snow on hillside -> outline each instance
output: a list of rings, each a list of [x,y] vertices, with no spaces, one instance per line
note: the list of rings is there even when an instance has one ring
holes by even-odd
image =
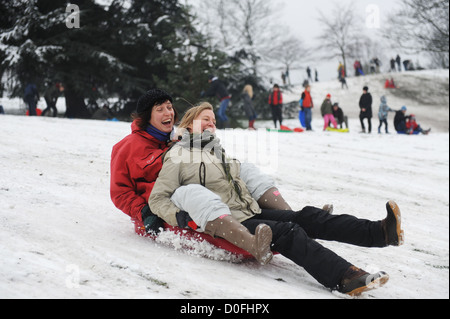
[[[311,93],[316,107],[313,112],[315,119],[321,119],[320,107],[327,94],[331,94],[333,103],[338,102],[343,109],[345,114],[351,118],[358,119],[359,113],[359,101],[363,87],[367,85],[373,97],[373,109],[374,117],[372,121],[375,133],[379,124],[378,113],[381,96],[386,96],[388,104],[393,110],[398,110],[404,105],[408,107],[408,114],[416,114],[418,123],[427,128],[431,127],[434,131],[449,132],[449,70],[427,70],[410,72],[381,74],[347,78],[348,89],[342,89],[341,84],[338,80],[329,82],[315,82],[311,84],[312,89]],[[304,89],[297,85],[294,89],[284,92],[285,102],[298,101]],[[398,89],[384,89],[385,81],[393,77]],[[393,132],[393,113],[390,113],[388,122]],[[361,130],[361,126],[357,120],[355,130]],[[321,128],[320,124],[317,129]]]
[[[275,299],[323,299],[346,298],[342,295],[325,289],[301,268],[282,256],[277,256],[265,268],[252,262],[237,262],[225,253],[213,249],[208,245],[194,246],[188,251],[180,249],[185,244],[165,233],[158,242],[136,236],[128,217],[114,207],[109,197],[109,163],[111,147],[130,132],[130,123],[28,117],[5,115],[0,117],[0,292],[0,298],[136,298],[219,299],[242,298]],[[382,219],[386,216],[385,203],[391,199],[396,200],[402,210],[407,242],[401,248],[369,249],[332,242],[320,242],[356,265],[369,271],[385,270],[392,277],[385,287],[367,293],[360,298],[389,299],[449,298],[449,147],[448,116],[430,136],[362,135],[358,133],[359,120],[351,118],[351,134],[321,133],[322,119],[316,116],[313,124],[316,132],[299,134],[277,134],[268,138],[265,131],[222,131],[218,133],[228,151],[241,158],[252,157],[246,150],[250,141],[270,141],[260,151],[257,164],[275,178],[283,194],[294,209],[300,209],[306,205],[334,204],[336,214],[343,213],[374,220]],[[314,89],[318,97],[329,92],[343,101],[346,96],[331,84],[318,84]],[[372,92],[382,91],[374,82]],[[289,120],[285,123],[295,127],[296,120]],[[259,122],[260,128],[269,125]]]

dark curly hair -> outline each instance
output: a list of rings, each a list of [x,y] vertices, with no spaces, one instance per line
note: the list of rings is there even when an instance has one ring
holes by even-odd
[[[132,118],[136,121],[136,123],[140,129],[145,130],[150,122],[151,118],[152,111],[154,106],[160,105],[168,101],[173,102],[173,98],[166,92],[162,90],[158,89],[152,89],[139,98],[137,106],[136,112],[132,114]],[[179,121],[178,120],[178,113],[174,107],[175,118],[175,122]]]

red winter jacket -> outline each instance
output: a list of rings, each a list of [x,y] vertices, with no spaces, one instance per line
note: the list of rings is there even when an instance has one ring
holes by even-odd
[[[303,106],[305,108],[310,108],[314,107],[313,101],[311,96],[310,93],[306,89],[302,95],[303,103],[302,107]]]
[[[283,99],[282,94],[280,90],[276,91],[272,91],[274,92],[271,94],[270,94],[268,102],[269,105],[274,106],[282,105],[283,103]]]
[[[168,148],[167,143],[158,140],[145,131],[142,131],[133,121],[132,128],[132,134],[126,137],[113,147],[111,159],[111,175],[110,192],[111,198],[116,207],[131,217],[134,222],[141,224],[142,221],[141,210],[148,202],[149,197],[159,173],[162,168],[162,155]]]

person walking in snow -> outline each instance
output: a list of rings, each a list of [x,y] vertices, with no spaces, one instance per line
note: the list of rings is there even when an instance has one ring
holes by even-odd
[[[372,130],[372,124],[371,120],[373,116],[372,109],[372,105],[373,101],[372,96],[369,92],[368,93],[369,89],[366,85],[363,89],[363,93],[360,99],[359,105],[360,109],[360,119],[362,130],[361,134],[362,133],[366,133],[366,129],[365,127],[364,120],[367,119],[368,123],[368,133],[370,134]]]
[[[110,197],[112,201],[117,208],[130,217],[135,226],[135,230],[138,235],[144,236],[157,234],[164,225],[163,221],[151,212],[148,202],[150,195],[162,167],[162,156],[170,147],[175,124],[178,120],[178,114],[172,103],[173,99],[167,92],[159,89],[154,89],[145,93],[138,101],[136,111],[133,115],[134,120],[131,125],[132,133],[124,138],[113,147],[111,157]],[[273,180],[254,166],[250,164],[242,164],[240,173],[255,200],[263,207],[278,209],[291,209],[275,185]],[[174,196],[179,202],[184,203],[183,198],[190,202],[194,198],[208,198],[212,192],[205,188],[200,188],[193,185],[179,189]],[[180,228],[187,227],[189,220],[188,213],[179,215],[184,216],[184,220],[180,221]]]
[[[397,55],[396,60],[395,60],[397,64],[398,70],[398,72],[401,72],[402,70],[402,66],[401,68],[402,62],[400,55]]]
[[[331,122],[336,130],[337,128],[337,123],[333,114],[333,106],[331,100],[331,96],[332,95],[328,94],[322,104],[321,108],[321,112],[322,116],[324,119],[324,124],[323,131],[326,131]]]
[[[250,85],[246,85],[243,90],[241,97],[242,97],[244,103],[243,107],[246,114],[249,120],[249,125],[248,129],[255,130],[254,124],[257,117],[256,111],[255,110],[253,106],[253,87]]]
[[[283,114],[282,116],[283,108],[283,95],[278,85],[276,84],[275,84],[272,92],[269,96],[268,103],[270,106],[272,113],[272,118],[274,123],[274,127],[277,128],[277,122],[279,122],[281,127],[283,120]]]
[[[381,134],[381,130],[383,123],[385,126],[385,130],[386,134],[389,134],[388,125],[387,118],[388,120],[388,113],[391,112],[396,112],[390,108],[387,104],[387,100],[385,96],[383,96],[380,98],[381,102],[379,109],[378,115],[380,123],[378,129],[378,133]]]
[[[37,114],[37,103],[40,99],[38,90],[35,84],[33,83],[28,83],[25,89],[24,96],[24,100],[26,103],[28,107],[29,112],[29,116],[36,116]]]
[[[312,76],[311,73],[311,69],[308,65],[306,72],[307,70],[307,75],[308,81],[313,82]]]
[[[240,177],[239,161],[228,158],[215,133],[215,118],[210,105],[203,103],[188,111],[179,126],[182,140],[165,154],[163,167],[155,184],[149,201],[152,211],[172,225],[177,225],[177,215],[180,211],[172,204],[171,195],[182,185],[200,184],[211,190],[217,196],[208,200],[209,205],[215,208],[210,210],[209,214],[193,217],[194,221],[208,234],[226,239],[247,250],[257,250],[266,257],[268,263],[272,256],[265,247],[256,248],[255,243],[268,243],[271,248],[303,268],[320,283],[330,289],[354,296],[387,282],[389,276],[383,272],[370,274],[352,264],[320,244],[315,239],[337,241],[364,247],[376,247],[399,246],[403,244],[403,232],[401,228],[401,213],[396,203],[391,201],[386,204],[387,216],[383,221],[362,220],[349,215],[332,215],[321,209],[313,207],[305,207],[301,211],[261,209],[251,196],[249,191]],[[192,161],[191,158],[201,158],[201,161]],[[242,230],[241,224],[247,228]]]
[[[43,116],[45,116],[51,112],[51,117],[56,117],[58,113],[56,106],[57,101],[60,95],[64,90],[64,88],[61,83],[59,83],[51,84],[53,83],[49,84],[44,94],[44,98],[46,102],[47,106],[47,108],[42,112]]]

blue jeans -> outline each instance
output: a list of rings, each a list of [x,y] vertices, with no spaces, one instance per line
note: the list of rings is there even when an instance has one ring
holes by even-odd
[[[224,123],[228,121],[228,117],[226,115],[226,110],[229,105],[230,101],[230,99],[225,99],[222,101],[221,102],[218,113],[219,120],[223,122]]]
[[[312,130],[311,124],[312,118],[312,109],[310,108],[304,108],[305,118],[306,129],[308,130]]]

